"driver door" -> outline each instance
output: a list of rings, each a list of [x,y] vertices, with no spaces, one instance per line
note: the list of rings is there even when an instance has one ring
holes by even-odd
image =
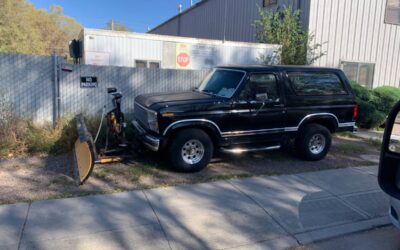
[[[269,141],[278,141],[284,132],[285,116],[285,110],[280,81],[279,74],[272,72],[264,72],[262,73],[255,73],[251,74],[240,92],[234,100],[232,104],[232,109],[230,121],[230,131],[226,134],[228,138],[237,143],[255,143]]]

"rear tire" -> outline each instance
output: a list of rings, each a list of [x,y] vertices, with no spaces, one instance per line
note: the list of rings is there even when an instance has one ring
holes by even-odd
[[[299,131],[299,134],[295,141],[296,151],[299,157],[305,160],[313,161],[317,161],[323,159],[328,153],[331,146],[331,134],[329,130],[325,127],[321,125],[317,124],[309,124]]]
[[[172,141],[168,147],[169,159],[174,168],[179,171],[188,173],[193,172],[197,172],[203,169],[207,166],[210,161],[212,157],[214,148],[211,140],[209,136],[203,131],[199,129],[186,129],[177,133],[172,139]]]

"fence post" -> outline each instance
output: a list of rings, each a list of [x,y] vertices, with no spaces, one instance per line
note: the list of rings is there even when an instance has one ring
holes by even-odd
[[[53,126],[55,127],[57,122],[59,118],[59,102],[60,98],[59,87],[59,77],[58,62],[58,58],[56,54],[55,53],[52,55],[53,69]]]

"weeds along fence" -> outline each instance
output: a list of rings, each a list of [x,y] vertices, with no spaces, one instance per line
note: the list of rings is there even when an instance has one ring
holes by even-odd
[[[48,122],[56,122],[60,117],[82,113],[94,115],[101,113],[103,105],[109,101],[106,91],[107,87],[115,87],[124,94],[123,107],[125,113],[132,113],[134,108],[134,98],[138,95],[146,93],[169,92],[188,90],[198,85],[208,72],[208,70],[201,70],[197,71],[187,70],[153,69],[145,69],[109,66],[77,65],[67,64],[62,58],[55,56],[39,56],[12,54],[0,54],[0,98],[6,98],[12,105],[13,112],[20,117],[39,123]],[[92,89],[81,85],[82,79],[88,77],[98,80],[96,84],[91,85]]]

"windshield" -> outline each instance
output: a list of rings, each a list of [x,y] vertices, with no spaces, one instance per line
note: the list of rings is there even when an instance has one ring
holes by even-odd
[[[243,78],[246,72],[220,69],[216,69],[209,74],[201,84],[198,89],[199,91],[211,94],[218,96],[227,98],[231,98],[235,92],[235,91]]]

